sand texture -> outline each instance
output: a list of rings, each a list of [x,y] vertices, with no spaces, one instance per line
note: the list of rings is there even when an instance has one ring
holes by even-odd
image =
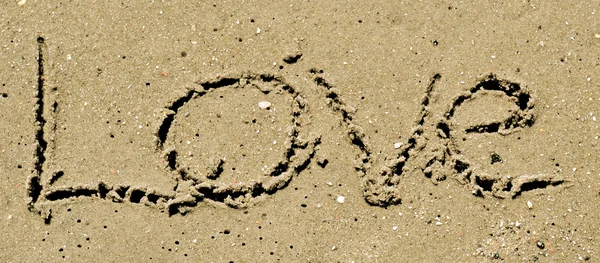
[[[0,262],[535,262],[599,261],[600,244],[600,119],[600,2],[496,1],[457,2],[407,1],[252,1],[214,2],[146,1],[120,2],[11,1],[0,2],[0,234]]]

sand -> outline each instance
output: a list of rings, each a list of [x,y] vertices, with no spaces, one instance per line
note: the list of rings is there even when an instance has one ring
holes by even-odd
[[[598,3],[546,3],[542,1],[446,2],[271,2],[267,1],[196,3],[157,1],[123,3],[6,1],[1,3],[0,30],[0,232],[0,261],[5,262],[371,262],[549,262],[598,261],[600,212],[595,207],[600,201],[599,119],[600,106],[600,31]]]

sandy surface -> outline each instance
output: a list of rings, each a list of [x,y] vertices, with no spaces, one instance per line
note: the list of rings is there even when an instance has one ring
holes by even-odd
[[[42,2],[29,0],[21,6],[15,1],[0,2],[0,231],[0,262],[149,262],[435,262],[539,261],[546,262],[598,261],[600,226],[600,162],[599,157],[600,115],[600,30],[598,2],[549,4],[543,1],[495,1],[491,3],[356,1],[336,3],[317,1],[260,1],[194,4],[164,1],[148,1],[132,3]]]

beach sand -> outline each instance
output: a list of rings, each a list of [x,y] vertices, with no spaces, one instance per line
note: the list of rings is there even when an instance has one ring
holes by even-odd
[[[370,1],[329,2],[299,1],[265,1],[186,3],[177,1],[111,2],[45,2],[20,0],[0,3],[0,214],[0,262],[308,262],[565,262],[598,260],[600,221],[600,139],[600,28],[598,2],[549,4],[543,1],[410,2]]]

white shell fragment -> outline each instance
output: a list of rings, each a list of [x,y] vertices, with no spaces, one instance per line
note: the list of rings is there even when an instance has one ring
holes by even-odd
[[[532,209],[533,207],[533,203],[531,201],[527,201],[527,205],[529,209]]]
[[[337,200],[338,203],[344,203],[345,199],[345,197],[343,196],[338,196],[336,200]]]
[[[395,149],[399,149],[403,144],[399,142],[395,143],[394,142],[394,147]]]
[[[258,107],[262,109],[269,109],[271,107],[271,103],[267,101],[262,101],[258,103]]]

